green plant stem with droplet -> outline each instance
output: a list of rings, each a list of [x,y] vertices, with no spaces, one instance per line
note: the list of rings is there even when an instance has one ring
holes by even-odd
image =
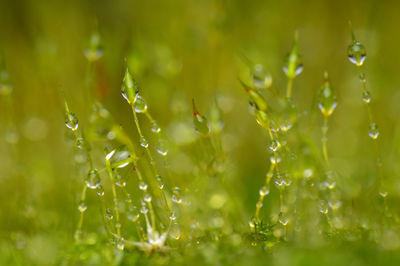
[[[110,161],[106,158],[105,157],[106,166],[108,175],[110,179],[113,197],[113,201],[114,205],[116,220],[116,229],[119,240],[121,237],[120,218],[119,210],[119,206],[118,197],[115,184],[115,180],[112,168],[111,167]],[[107,155],[105,152],[105,156]]]
[[[171,173],[171,169],[170,169],[166,154],[164,155],[163,153],[162,157],[163,157],[164,166],[167,172],[168,179],[171,180],[172,175]],[[147,110],[145,113],[145,114],[151,125],[154,125],[156,122],[153,118],[149,111]],[[157,135],[159,141],[160,139],[161,127],[157,130],[152,132],[155,132]],[[164,199],[165,202],[167,203],[166,197],[164,192],[162,195]]]
[[[136,127],[137,130],[140,138],[141,140],[145,138],[142,132],[137,114],[136,113],[134,103],[132,103],[131,106],[132,111]],[[147,145],[144,146],[148,157],[154,174],[157,177],[161,176],[160,175],[155,165],[155,161],[152,155],[151,154],[150,150]],[[161,194],[166,208],[167,208],[167,212],[169,216],[170,214],[170,208],[165,194],[164,189],[159,189],[161,190]],[[152,120],[153,120],[151,116],[149,116]]]
[[[349,23],[351,33],[352,43],[348,48],[348,56],[350,61],[357,66],[360,82],[362,86],[363,100],[366,106],[368,115],[369,123],[369,135],[373,141],[374,145],[376,161],[376,165],[379,181],[379,192],[384,200],[385,210],[387,210],[387,204],[386,199],[387,194],[384,190],[383,192],[384,186],[383,169],[381,160],[380,147],[378,142],[378,138],[379,132],[373,118],[372,112],[370,104],[371,100],[370,99],[369,93],[366,87],[366,80],[365,75],[362,71],[362,67],[366,57],[365,49],[363,45],[357,41],[354,32],[352,28],[351,23]]]

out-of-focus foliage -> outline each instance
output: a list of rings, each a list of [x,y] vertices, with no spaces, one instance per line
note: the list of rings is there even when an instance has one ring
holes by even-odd
[[[0,3],[0,265],[37,265],[172,264],[255,265],[269,263],[277,265],[397,265],[400,258],[399,208],[400,184],[399,180],[400,130],[398,119],[400,108],[398,64],[400,57],[397,32],[399,3],[395,1],[239,1],[233,0],[177,1],[61,1],[7,0]],[[126,183],[134,205],[140,209],[139,182],[134,168],[141,169],[150,186],[156,188],[162,182],[155,177],[144,146],[147,140],[173,210],[182,193],[184,207],[175,209],[180,228],[171,227],[163,252],[144,252],[127,244],[124,251],[117,250],[119,237],[107,235],[97,194],[91,189],[82,203],[82,189],[89,170],[88,152],[99,172],[105,192],[106,208],[113,210],[112,186],[107,176],[104,148],[109,152],[123,143],[133,159],[121,158],[113,168],[129,163],[114,180]],[[281,161],[289,175],[307,178],[318,172],[330,187],[334,181],[336,194],[319,194],[300,178],[291,185],[300,189],[283,200],[293,202],[293,195],[310,197],[285,217],[279,209],[279,190],[274,186],[264,187],[265,176],[270,168],[270,158],[283,142],[281,137],[271,140],[267,133],[275,114],[286,121],[300,121],[288,134],[287,143],[295,143],[294,152],[286,149]],[[349,19],[367,55],[362,71],[368,92],[363,92],[357,69],[348,59],[348,46],[352,41],[348,23]],[[367,132],[375,131],[364,105],[367,100],[379,127],[379,152],[383,163],[384,191],[377,184],[376,150]],[[137,131],[131,107],[121,96],[121,85],[127,68],[137,80],[129,97],[134,102],[145,139]],[[329,168],[325,164],[321,149],[323,117],[317,107],[322,98],[329,109],[335,104],[334,113],[330,115],[327,148],[329,152]],[[163,205],[162,192],[153,192],[159,233],[166,232],[171,214]],[[131,220],[128,197],[118,186],[122,219]],[[138,236],[133,223],[121,224],[125,241],[135,241],[129,236]],[[325,220],[324,211],[336,203],[341,205],[341,216]],[[324,71],[329,72],[329,84],[334,90],[334,97],[323,91]],[[252,219],[260,194],[266,195],[257,220]],[[285,101],[288,77],[293,80],[290,102]],[[83,238],[76,235],[81,212],[85,214],[82,226]],[[282,223],[289,221],[289,239],[283,239]],[[298,34],[298,48],[291,49],[295,30]],[[347,228],[334,235],[332,228],[340,228],[342,224]],[[196,99],[195,126],[191,102]],[[210,134],[204,126],[203,114],[207,118]],[[68,101],[67,117],[62,91]],[[312,206],[318,206],[322,212],[312,213]],[[96,175],[86,182],[97,182]],[[152,114],[146,118],[145,109]]]

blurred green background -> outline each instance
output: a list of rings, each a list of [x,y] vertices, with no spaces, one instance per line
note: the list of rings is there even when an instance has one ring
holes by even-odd
[[[273,80],[273,88],[283,94],[286,87],[286,78],[282,70],[285,56],[291,46],[294,31],[298,30],[300,51],[303,57],[304,71],[294,82],[293,98],[300,112],[304,112],[304,123],[314,125],[311,135],[319,146],[321,118],[315,107],[314,97],[321,85],[324,71],[329,71],[332,84],[338,95],[338,107],[332,117],[328,143],[333,166],[341,175],[340,183],[349,197],[365,197],[365,191],[373,181],[375,175],[374,156],[367,133],[368,123],[365,109],[361,100],[361,89],[355,67],[348,62],[346,52],[350,39],[348,20],[352,21],[357,37],[367,48],[367,56],[364,69],[373,99],[372,106],[380,130],[385,176],[388,180],[390,194],[400,195],[398,158],[400,147],[398,116],[400,112],[399,69],[400,54],[398,33],[400,1],[235,1],[231,0],[117,1],[36,1],[32,0],[4,1],[0,2],[0,51],[14,89],[10,102],[4,97],[0,98],[0,238],[0,256],[17,265],[29,261],[35,265],[53,264],[65,251],[65,245],[72,240],[77,218],[76,200],[79,190],[73,179],[71,148],[65,142],[64,110],[60,91],[64,90],[71,107],[85,127],[91,107],[87,101],[87,75],[92,70],[95,84],[90,90],[133,135],[134,127],[129,108],[121,97],[120,88],[126,58],[153,115],[168,132],[171,138],[179,142],[172,126],[178,109],[191,115],[190,100],[195,97],[199,109],[207,115],[212,101],[217,97],[224,112],[224,147],[232,164],[235,192],[242,201],[244,208],[239,219],[246,227],[258,197],[257,193],[267,170],[267,139],[249,112],[247,98],[237,79],[243,65],[241,58],[246,57],[254,64],[262,64]],[[87,46],[91,34],[95,29],[99,31],[104,55],[90,70],[83,52]],[[400,200],[395,195],[392,206]],[[10,130],[15,124],[16,132]]]

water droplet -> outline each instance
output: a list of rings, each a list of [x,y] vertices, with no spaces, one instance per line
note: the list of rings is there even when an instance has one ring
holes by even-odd
[[[115,154],[116,150],[111,150],[113,151],[108,152],[105,157],[107,159],[105,160],[110,160],[114,154]]]
[[[279,215],[279,224],[280,222],[283,226],[287,226],[287,225],[289,222],[289,218],[285,215],[282,213]]]
[[[362,66],[365,60],[366,56],[366,51],[364,46],[359,42],[355,40],[353,40],[352,44],[349,45],[347,51],[349,61],[354,64],[358,66]]]
[[[122,188],[126,186],[127,181],[125,177],[125,176],[122,175],[118,173],[116,173],[115,178],[115,184],[120,187]]]
[[[80,201],[79,205],[78,206],[78,210],[81,212],[85,212],[87,210],[87,206],[84,201]]]
[[[313,170],[309,168],[305,169],[304,169],[303,173],[303,177],[306,179],[310,179],[313,175]]]
[[[83,149],[85,147],[86,143],[84,139],[85,138],[79,137],[78,137],[75,142],[75,146],[79,149]]]
[[[331,190],[335,188],[336,184],[336,182],[334,180],[330,179],[324,182],[324,183],[327,188]]]
[[[285,61],[285,65],[283,68],[283,70],[286,75],[289,79],[293,79],[303,71],[303,66],[301,56],[299,53],[298,49],[297,32],[296,32],[291,50],[287,55]]]
[[[147,148],[149,146],[149,142],[147,140],[143,135],[140,139],[140,145],[145,148]]]
[[[152,132],[156,133],[160,133],[161,131],[161,129],[157,121],[156,120],[152,120],[151,124],[151,128]]]
[[[175,202],[176,204],[180,204],[182,203],[182,199],[180,195],[180,192],[178,187],[175,187],[174,192],[173,190],[172,201]]]
[[[281,159],[280,157],[272,156],[270,157],[270,161],[272,164],[276,164],[280,163]]]
[[[111,209],[107,208],[106,211],[106,217],[108,220],[112,220],[114,216],[113,217],[113,213]]]
[[[152,200],[152,196],[150,194],[146,193],[143,198],[144,201],[148,203],[150,203]]]
[[[138,217],[140,217],[138,212],[136,206],[131,206],[129,209],[129,211],[127,215],[127,217],[130,221],[135,222],[140,218]]]
[[[126,193],[126,200],[125,201],[130,205],[132,202],[131,194],[130,193]]]
[[[148,186],[145,182],[141,181],[139,183],[139,189],[143,191],[146,191],[148,187]]]
[[[257,219],[253,217],[249,222],[249,225],[251,229],[255,228],[258,224],[257,220],[255,220]]]
[[[123,168],[129,165],[132,161],[131,155],[127,146],[126,145],[122,145],[116,149],[109,152],[105,155],[106,160],[109,160],[112,168]]]
[[[156,180],[157,179],[158,186],[161,191],[164,187],[164,183],[161,177],[162,176],[157,176]]]
[[[98,32],[94,32],[91,36],[89,42],[89,47],[84,50],[84,54],[86,58],[87,58],[89,62],[94,62],[98,60],[102,57],[103,53],[103,50],[100,44],[100,36]]]
[[[160,155],[165,156],[168,154],[168,149],[166,143],[164,139],[160,138],[157,143],[156,148],[157,151]]]
[[[142,214],[147,214],[149,210],[147,210],[149,209],[145,207],[147,206],[142,206],[141,210],[140,210]]]
[[[76,131],[78,128],[78,120],[76,115],[75,114],[71,112],[67,112],[65,115],[65,124],[67,127],[68,128],[72,130],[72,131]]]
[[[328,204],[331,208],[332,210],[336,210],[340,208],[342,204],[342,202],[337,200],[333,200],[333,201],[328,202]]]
[[[181,231],[180,227],[178,223],[174,223],[170,226],[169,231],[169,236],[176,240],[178,240],[181,236]]]
[[[104,186],[101,185],[97,186],[97,195],[101,197],[104,196],[105,192],[103,187]]]
[[[117,248],[121,251],[123,251],[125,246],[124,237],[123,239],[122,237],[118,239],[117,242]]]
[[[258,64],[254,66],[253,73],[253,83],[254,87],[260,89],[264,89],[270,87],[272,83],[272,79],[270,75],[266,74],[262,65],[260,64]]]
[[[142,98],[138,92],[137,92],[134,100],[134,104],[135,112],[138,113],[145,113],[147,110],[147,104],[143,98]]]
[[[93,169],[91,170],[90,170],[87,176],[85,181],[88,188],[92,189],[96,189],[100,184],[100,176],[97,170],[98,169]]]
[[[123,81],[121,88],[121,93],[122,95],[129,104],[133,103],[136,95],[135,92],[138,88],[136,81],[134,80],[129,71],[127,67],[126,69]]]
[[[320,206],[319,208],[321,213],[326,215],[329,211],[327,203],[325,201],[321,201]]]
[[[325,117],[329,117],[333,112],[335,109],[337,104],[336,97],[336,96],[333,90],[329,81],[327,72],[325,72],[324,77],[323,85],[322,86],[319,93],[319,99],[318,106],[321,112]]]
[[[386,198],[388,196],[388,192],[386,191],[380,191],[379,194],[382,198]]]
[[[208,136],[210,131],[208,125],[208,123],[206,117],[201,115],[198,111],[195,105],[194,99],[192,100],[193,114],[193,122],[196,130],[200,135],[204,137]]]
[[[269,194],[269,192],[270,192],[268,187],[267,186],[263,186],[260,190],[259,193],[261,196],[265,196]]]
[[[365,83],[366,81],[366,77],[365,73],[360,73],[359,76],[360,82]]]
[[[376,140],[378,138],[379,134],[379,132],[378,127],[376,123],[372,123],[369,127],[369,136],[374,140]]]
[[[175,212],[172,212],[170,216],[169,215],[169,219],[172,221],[175,221],[177,217],[176,218]]]
[[[281,145],[278,140],[274,139],[273,141],[272,139],[271,145],[269,147],[270,150],[274,152],[276,152],[279,148]]]
[[[276,181],[275,179],[275,185],[276,183],[277,187],[282,187],[286,185],[286,181],[284,179],[280,178],[279,177]]]
[[[362,94],[362,98],[363,102],[368,104],[369,103],[371,102],[371,96],[369,91],[364,91]]]

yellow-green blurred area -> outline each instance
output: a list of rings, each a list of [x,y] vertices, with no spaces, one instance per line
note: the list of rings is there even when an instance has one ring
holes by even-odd
[[[186,127],[192,118],[191,99],[195,99],[200,112],[209,118],[212,102],[217,101],[223,113],[224,125],[221,136],[228,163],[228,194],[241,202],[236,217],[229,216],[234,229],[246,234],[269,164],[268,137],[255,120],[249,108],[248,97],[239,82],[239,77],[260,63],[272,79],[271,89],[284,97],[288,79],[282,70],[296,30],[304,67],[303,72],[293,81],[293,100],[300,114],[298,130],[312,141],[317,149],[321,148],[321,127],[323,119],[317,107],[316,96],[322,84],[324,71],[328,72],[331,83],[337,94],[338,106],[329,121],[328,148],[332,168],[338,173],[337,184],[344,202],[355,209],[361,224],[365,219],[374,227],[373,209],[377,196],[374,185],[377,181],[376,158],[373,141],[368,137],[368,113],[362,101],[362,91],[357,68],[347,60],[347,46],[352,42],[348,23],[350,19],[357,38],[366,48],[367,54],[363,69],[372,98],[371,108],[380,133],[378,138],[389,205],[395,218],[399,215],[400,191],[399,173],[400,133],[399,117],[400,109],[399,43],[400,1],[287,1],[194,0],[146,1],[124,0],[71,1],[1,0],[0,5],[0,57],[9,75],[9,81],[13,88],[11,95],[0,95],[0,265],[61,265],[75,243],[73,237],[78,218],[77,204],[84,177],[75,177],[74,152],[65,134],[63,91],[73,112],[78,116],[80,129],[87,130],[93,99],[100,101],[112,114],[117,124],[121,124],[136,143],[138,139],[131,111],[120,92],[125,66],[129,68],[138,83],[150,110],[174,145],[183,146],[197,138],[193,127]],[[399,260],[400,235],[388,229],[381,239],[386,243],[377,248],[371,244],[346,244],[344,248],[334,245],[311,246],[324,257],[321,261],[315,259],[313,252],[280,247],[273,256],[257,248],[225,247],[221,243],[202,248],[201,255],[205,264],[246,263],[233,255],[238,253],[255,264],[266,258],[278,265],[338,265],[391,264],[391,258]],[[189,153],[176,153],[171,156],[171,169],[177,173],[176,181],[181,187],[190,183],[194,166]],[[84,54],[93,33],[98,31],[103,55],[91,65]],[[197,252],[185,258],[176,255],[177,264],[199,260]],[[86,229],[100,220],[94,210],[87,220]],[[261,217],[268,217],[271,203],[265,202]],[[93,149],[101,155],[95,162],[101,168],[102,146]],[[139,261],[143,254],[134,251],[131,263]],[[165,263],[165,257],[161,256],[152,263]],[[91,260],[92,265],[101,263],[98,258]],[[211,207],[219,201],[210,201]],[[213,195],[203,195],[207,200]],[[269,95],[266,88],[262,93]]]

